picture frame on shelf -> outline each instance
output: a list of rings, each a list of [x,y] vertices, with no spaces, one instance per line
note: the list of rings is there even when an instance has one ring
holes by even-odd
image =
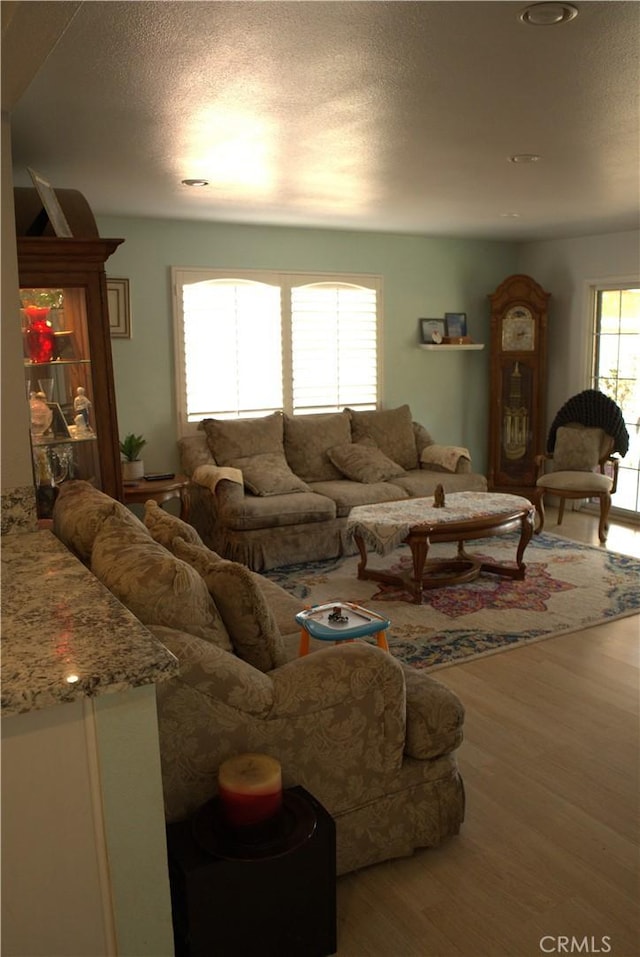
[[[436,344],[442,341],[445,335],[446,329],[444,319],[419,318],[419,324],[420,338],[421,344]]]
[[[464,339],[468,336],[467,329],[467,317],[466,313],[460,312],[461,313],[447,312],[444,317],[446,333],[446,337],[450,339]]]
[[[26,167],[56,236],[63,238],[73,238],[73,234],[57,196],[53,187],[43,176],[31,168]]]
[[[131,326],[130,303],[129,280],[122,278],[107,278],[107,292],[110,334],[111,338],[131,338]]]

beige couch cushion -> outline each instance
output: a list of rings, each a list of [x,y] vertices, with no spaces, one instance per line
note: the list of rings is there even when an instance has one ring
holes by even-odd
[[[284,447],[287,460],[293,471],[302,479],[307,482],[335,479],[341,477],[340,470],[334,466],[327,453],[329,448],[351,442],[351,421],[348,411],[338,413],[316,414],[292,416],[284,414]]]
[[[206,435],[210,451],[219,466],[234,466],[237,459],[267,453],[283,452],[283,417],[279,411],[263,417],[229,420],[208,418],[203,420],[201,424]]]
[[[409,404],[393,409],[364,411],[350,410],[351,419],[352,437],[354,443],[368,437],[391,459],[406,469],[415,469],[419,466],[415,435]]]
[[[222,617],[230,637],[234,652],[245,661],[265,673],[286,662],[285,648],[273,614],[249,569],[240,564],[212,557],[207,548],[193,545],[176,538],[173,545],[175,555],[193,567],[203,579]]]
[[[199,422],[197,434],[181,437],[178,441],[181,469],[187,476],[191,476],[196,469],[202,465],[215,465],[216,463],[211,453],[208,443],[207,437],[204,431],[203,422]]]
[[[312,487],[314,491],[331,500],[338,518],[346,517],[352,508],[359,505],[375,504],[402,499],[408,497],[406,492],[396,484],[398,478],[388,482],[364,483],[343,478],[325,482],[313,483]]]
[[[255,495],[264,497],[289,493],[308,492],[310,487],[290,469],[283,452],[275,452],[259,453],[251,456],[241,457],[230,460],[229,465],[241,471],[245,488],[250,492]]]
[[[219,520],[229,529],[240,530],[260,529],[294,525],[305,525],[309,523],[321,523],[336,518],[336,506],[330,498],[310,492],[261,497],[243,494],[238,487],[225,483],[230,487],[222,490],[219,496],[218,509]]]
[[[209,448],[218,466],[227,466],[241,470],[245,488],[254,495],[263,496],[309,491],[308,486],[291,469],[285,457],[283,442],[283,413],[275,412],[270,415],[258,418],[230,420],[206,419],[201,423],[207,437]]]
[[[446,473],[424,468],[405,472],[403,475],[392,478],[388,484],[392,484],[404,492],[407,497],[418,498],[433,495],[437,485],[442,484],[446,493],[469,491],[487,492],[487,478],[479,473]]]
[[[180,536],[186,541],[196,545],[204,545],[196,529],[179,518],[165,510],[154,500],[148,500],[145,504],[143,521],[151,536],[158,543],[171,550],[172,542],[176,536]]]
[[[389,458],[376,445],[366,442],[349,442],[328,449],[328,455],[332,462],[341,473],[349,479],[368,484],[385,481],[405,472],[404,468]]]
[[[123,521],[142,528],[138,518],[125,506],[97,489],[88,482],[80,480],[71,480],[62,484],[54,506],[53,517],[53,530],[55,535],[78,557],[87,565],[90,560],[94,540],[105,520],[112,515],[119,515]]]
[[[179,629],[209,641],[226,650],[231,650],[231,643],[222,619],[202,578],[190,565],[176,558],[160,544],[154,541],[140,522],[138,528],[122,520],[120,516],[115,515],[105,520],[95,539],[91,559],[91,571],[144,625],[155,624]]]

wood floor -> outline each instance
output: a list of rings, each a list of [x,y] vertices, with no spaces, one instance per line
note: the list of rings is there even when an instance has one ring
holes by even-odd
[[[458,753],[467,796],[467,815],[460,834],[438,848],[422,850],[410,858],[384,863],[338,879],[338,956],[345,957],[540,957],[545,954],[609,954],[613,957],[640,957],[639,750],[639,660],[640,616],[635,616],[439,671],[436,678],[458,693],[466,708],[465,740]],[[550,509],[545,530],[597,545],[597,517],[570,511],[559,530]],[[640,557],[640,530],[612,525],[606,547]]]

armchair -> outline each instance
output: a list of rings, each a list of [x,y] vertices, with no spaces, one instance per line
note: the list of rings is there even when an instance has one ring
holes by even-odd
[[[539,517],[538,534],[544,527],[544,496],[546,492],[559,498],[558,526],[562,523],[566,499],[579,499],[598,498],[600,502],[599,538],[601,543],[606,542],[611,498],[617,488],[619,459],[612,454],[617,451],[623,457],[628,450],[629,438],[621,410],[611,398],[596,390],[590,389],[582,392],[569,399],[556,415],[550,430],[547,443],[547,452],[536,457],[537,475],[533,500]]]
[[[180,660],[180,676],[157,687],[159,729],[167,821],[181,820],[211,798],[217,789],[216,776],[220,764],[231,755],[248,751],[267,753],[281,761],[285,787],[300,783],[322,802],[336,820],[338,875],[386,859],[409,854],[417,847],[433,846],[458,831],[464,815],[464,792],[454,753],[462,739],[463,708],[456,696],[429,676],[407,669],[386,652],[356,641],[288,661],[266,673],[207,641],[166,627],[149,626],[151,631]]]

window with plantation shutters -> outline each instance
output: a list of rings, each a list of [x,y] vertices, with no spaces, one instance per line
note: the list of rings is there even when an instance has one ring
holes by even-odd
[[[174,268],[175,315],[176,389],[180,435],[190,432],[204,417],[229,418],[256,416],[282,409],[292,414],[331,412],[348,407],[367,409],[375,408],[378,400],[380,316],[380,294],[378,277],[233,272]]]
[[[377,295],[374,289],[346,283],[323,282],[294,286],[291,291],[292,413],[333,412],[346,407],[375,408],[377,398]]]

